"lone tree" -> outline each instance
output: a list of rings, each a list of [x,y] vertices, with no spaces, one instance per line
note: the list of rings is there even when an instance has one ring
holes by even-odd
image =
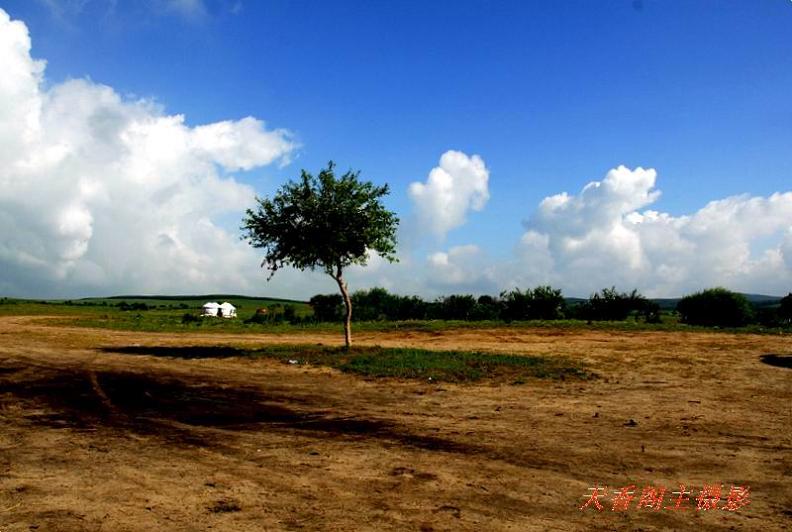
[[[247,209],[242,228],[244,237],[253,247],[265,249],[263,264],[271,271],[270,278],[282,267],[291,266],[301,270],[321,268],[337,282],[345,305],[344,331],[346,348],[351,347],[351,326],[352,304],[346,281],[343,276],[345,268],[353,264],[366,265],[369,251],[374,251],[390,262],[396,261],[396,231],[399,221],[395,214],[387,210],[381,202],[381,198],[389,193],[388,185],[376,186],[370,182],[359,180],[359,172],[349,171],[337,179],[334,172],[335,164],[331,161],[316,177],[302,169],[299,182],[289,181],[271,198],[257,198],[257,209]]]

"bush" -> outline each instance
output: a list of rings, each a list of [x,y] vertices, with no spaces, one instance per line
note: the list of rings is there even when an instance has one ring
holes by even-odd
[[[392,314],[392,301],[395,296],[390,295],[384,288],[373,288],[367,291],[365,290],[354,292],[351,297],[353,312],[353,318],[357,321],[371,321],[384,320],[389,318],[389,314]],[[343,308],[341,314],[343,317]]]
[[[661,323],[661,313],[659,304],[653,301],[645,300],[644,299],[643,308],[639,309],[639,314],[643,319],[645,323]]]
[[[759,308],[755,310],[755,321],[764,327],[780,327],[784,325],[779,315],[778,309],[770,307],[763,308]]]
[[[313,310],[314,316],[317,321],[330,322],[337,322],[343,320],[343,300],[341,294],[331,294],[325,295],[319,294],[314,296],[310,299],[309,303]]]
[[[140,302],[130,303],[123,301],[116,305],[120,310],[125,311],[132,311],[130,310],[139,311],[144,311],[149,310],[149,306],[147,304]],[[70,301],[65,304],[72,304]]]
[[[398,296],[394,295],[392,301],[392,306],[387,318],[393,320],[422,320],[427,318],[428,312],[428,304],[417,296]]]
[[[198,322],[202,321],[201,320],[201,319],[193,314],[189,313],[185,313],[182,317],[181,322],[184,324],[188,324]]]
[[[470,317],[473,320],[499,320],[502,310],[502,305],[499,299],[488,295],[482,295],[477,300]]]
[[[501,305],[502,309],[500,317],[505,321],[524,320],[554,320],[561,319],[564,315],[566,305],[561,290],[546,286],[539,286],[522,292],[518,289],[501,293]]]
[[[257,312],[252,316],[243,322],[249,324],[262,324],[269,323],[273,321],[273,315],[267,313]]]
[[[777,311],[777,315],[779,320],[782,324],[787,326],[792,324],[792,292],[791,292],[781,299],[779,307]]]
[[[630,293],[619,293],[614,286],[593,294],[588,301],[579,304],[574,311],[575,317],[589,321],[623,321],[633,312],[643,313],[645,319],[655,319],[654,314],[659,322],[659,307],[653,308],[653,304],[635,290]]]
[[[439,300],[439,310],[440,318],[446,320],[470,320],[477,303],[476,299],[471,295],[450,295]]]
[[[293,324],[309,323],[315,321],[315,318],[311,317],[302,318],[297,315],[295,306],[291,304],[287,304],[283,305],[279,304],[270,305],[265,308],[259,309],[249,318],[243,322],[247,324],[280,324],[286,322]]]
[[[714,327],[739,327],[750,323],[753,318],[753,310],[749,302],[743,295],[719,287],[709,289],[683,297],[677,305],[676,309],[680,316],[680,321],[687,324]]]
[[[529,319],[548,320],[562,319],[565,308],[565,301],[560,290],[547,286],[538,286],[531,291],[530,300],[530,312]]]
[[[502,307],[501,318],[507,322],[528,319],[530,308],[530,289],[523,293],[519,289],[515,289],[509,292],[501,292],[501,301]]]

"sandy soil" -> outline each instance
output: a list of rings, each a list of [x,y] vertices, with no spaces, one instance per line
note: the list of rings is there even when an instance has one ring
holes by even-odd
[[[781,336],[648,332],[637,333],[538,329],[359,334],[358,343],[566,355],[584,362],[601,377],[592,381],[530,381],[523,385],[485,383],[462,385],[367,380],[328,369],[293,366],[274,361],[231,358],[190,359],[112,353],[114,348],[135,346],[236,345],[292,342],[338,344],[339,335],[171,335],[53,327],[41,318],[0,317],[0,531],[59,530],[612,530],[616,529],[781,530],[792,524],[792,337]],[[735,511],[696,511],[696,497],[703,484],[723,484],[721,507],[732,484],[750,487],[750,504]],[[673,506],[680,483],[693,491],[682,510],[636,508],[642,488],[652,485],[669,488],[662,506]],[[603,511],[579,510],[592,486],[608,486]],[[613,490],[635,484],[636,497],[625,511],[612,512]]]

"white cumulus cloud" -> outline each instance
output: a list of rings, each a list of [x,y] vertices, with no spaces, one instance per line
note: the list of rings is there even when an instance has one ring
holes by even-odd
[[[525,224],[526,232],[519,246],[519,263],[526,266],[521,279],[525,285],[533,282],[553,282],[576,294],[584,294],[613,284],[625,288],[639,287],[649,295],[677,295],[710,286],[723,285],[736,290],[781,293],[792,287],[792,262],[789,257],[792,238],[792,192],[774,194],[767,197],[734,196],[711,202],[691,215],[675,216],[644,208],[652,204],[661,194],[655,188],[656,170],[621,166],[607,173],[603,180],[590,183],[575,197],[564,193],[545,198]]]
[[[459,151],[449,150],[442,155],[438,166],[432,169],[425,183],[414,182],[409,185],[408,193],[413,203],[422,228],[438,237],[442,238],[451,230],[465,223],[467,214],[470,210],[479,211],[483,209],[489,198],[489,171],[481,157],[477,155],[469,156]]]
[[[447,251],[438,251],[429,255],[426,262],[428,270],[426,276],[427,287],[426,292],[431,293],[471,292],[476,293],[491,293],[497,291],[499,287],[495,274],[496,269],[483,250],[473,243],[452,247]]]
[[[251,289],[251,279],[261,280],[255,251],[216,223],[225,213],[238,214],[253,204],[254,190],[226,173],[287,161],[297,146],[287,131],[270,129],[253,117],[189,128],[182,115],[168,115],[151,102],[126,100],[111,88],[84,79],[50,85],[44,84],[44,62],[31,59],[27,27],[0,11],[0,128],[0,291],[22,295],[39,295],[126,291],[163,292],[207,290]]]

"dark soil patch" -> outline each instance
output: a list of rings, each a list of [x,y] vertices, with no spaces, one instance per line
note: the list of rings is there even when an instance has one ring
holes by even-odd
[[[223,513],[238,512],[242,510],[241,506],[239,504],[236,500],[230,499],[221,499],[216,501],[208,507],[209,512],[214,513]]]

